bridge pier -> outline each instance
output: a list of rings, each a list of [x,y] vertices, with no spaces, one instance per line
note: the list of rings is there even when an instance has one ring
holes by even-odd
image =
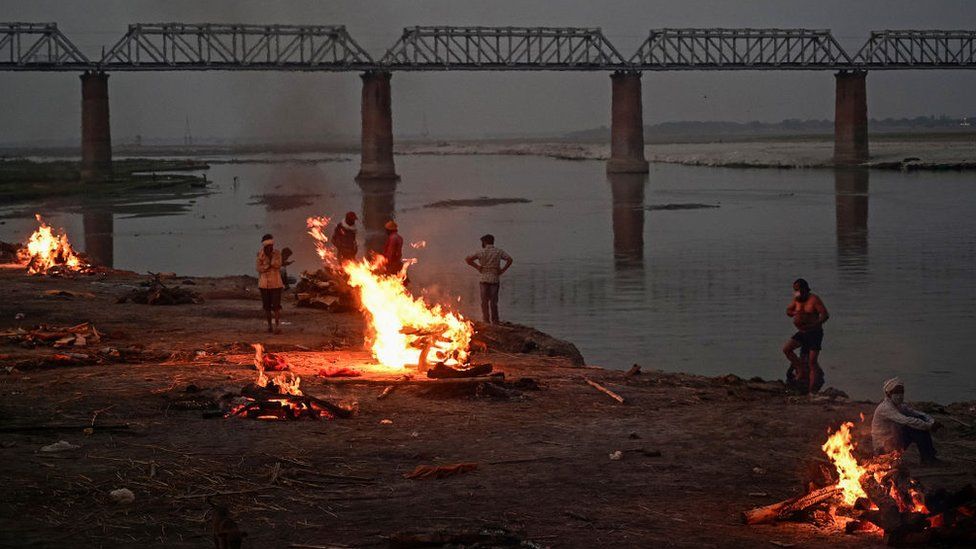
[[[390,72],[384,71],[366,71],[361,76],[363,83],[361,102],[362,131],[361,138],[361,167],[356,179],[398,179],[395,169],[393,155],[393,141]]]
[[[82,154],[81,171],[82,179],[91,179],[111,172],[112,158],[108,92],[108,74],[98,71],[87,71],[80,76],[82,87]]]
[[[607,164],[607,173],[648,173],[649,167],[644,155],[641,79],[641,73],[630,71],[616,71],[611,76],[612,86],[611,133],[611,154]]]
[[[868,122],[867,118],[866,71],[840,71],[836,75],[834,164],[844,166],[859,165],[869,160]]]

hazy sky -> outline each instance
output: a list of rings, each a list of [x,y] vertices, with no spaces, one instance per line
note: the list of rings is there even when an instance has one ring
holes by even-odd
[[[873,29],[976,29],[976,2],[961,0],[605,0],[601,1],[511,0],[335,1],[317,0],[257,1],[173,0],[0,0],[0,21],[55,22],[92,59],[121,37],[130,22],[179,22],[345,24],[354,38],[377,58],[396,41],[403,27],[416,25],[557,26],[598,26],[627,58],[635,51],[652,27],[781,27],[830,28],[848,51],[856,51]],[[132,136],[182,138],[187,116],[195,137],[254,138],[264,136],[314,137],[325,133],[358,135],[360,81],[355,73],[287,73],[171,72],[167,73],[114,73],[109,77],[113,140],[131,142]],[[393,79],[394,129],[398,134],[421,131],[425,115],[431,135],[566,131],[608,125],[610,81],[606,73],[397,73]],[[694,72],[644,74],[645,123],[680,120],[776,121],[785,118],[831,118],[833,114],[833,78],[830,72]],[[46,139],[73,140],[80,134],[80,84],[75,73],[0,73],[0,91],[5,105],[0,111],[0,142]],[[967,116],[976,114],[976,71],[898,71],[868,75],[869,117],[934,115]]]

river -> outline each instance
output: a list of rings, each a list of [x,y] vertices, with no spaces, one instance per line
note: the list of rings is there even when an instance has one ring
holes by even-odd
[[[830,310],[821,362],[830,384],[858,398],[879,399],[883,379],[896,375],[906,380],[909,400],[957,401],[976,398],[976,371],[965,349],[976,330],[976,188],[968,172],[906,173],[888,171],[739,169],[652,164],[650,174],[607,176],[603,162],[562,160],[528,156],[407,156],[395,159],[402,181],[359,188],[354,179],[357,159],[317,163],[216,163],[206,174],[212,182],[209,193],[91,198],[0,206],[0,240],[24,240],[34,224],[26,214],[36,210],[67,230],[79,247],[121,269],[176,272],[187,275],[251,274],[261,235],[269,231],[297,253],[292,273],[317,265],[311,240],[303,234],[306,216],[358,211],[372,230],[394,216],[407,242],[427,241],[426,248],[406,250],[420,261],[411,270],[412,289],[423,288],[431,299],[455,304],[466,316],[479,316],[477,275],[462,259],[479,248],[478,236],[490,231],[516,262],[501,284],[501,319],[527,324],[576,343],[590,364],[623,370],[638,362],[646,369],[781,378],[787,365],[779,349],[793,331],[785,312],[794,278],[805,277]],[[425,208],[434,201],[482,197],[527,199],[531,202],[482,207]],[[300,194],[287,209],[261,203],[256,194]],[[694,204],[719,207],[678,209],[673,206]]]

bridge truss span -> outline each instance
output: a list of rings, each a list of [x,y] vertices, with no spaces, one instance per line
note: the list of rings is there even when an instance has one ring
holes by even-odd
[[[599,70],[629,68],[624,58],[605,37],[599,28],[553,27],[412,27],[405,29],[401,37],[384,55],[380,63],[389,70]]]
[[[947,31],[943,30],[883,30],[871,32],[870,38],[855,56],[854,61],[866,69],[976,69],[976,31],[968,30]]]
[[[342,71],[366,69],[376,65],[369,54],[349,35],[344,26],[208,24],[163,23],[163,24],[131,24],[127,33],[101,58],[101,69],[124,70],[253,70]]]
[[[10,22],[0,24],[0,70],[76,70],[89,68],[92,64],[87,58],[59,29],[56,23],[28,23]]]
[[[851,59],[828,30],[794,29],[750,29],[687,28],[683,29],[657,29],[650,32],[649,36],[630,60],[633,69],[654,71],[671,70],[826,70],[851,68]]]

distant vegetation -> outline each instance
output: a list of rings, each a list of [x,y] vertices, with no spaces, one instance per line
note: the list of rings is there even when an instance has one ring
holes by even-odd
[[[834,128],[833,120],[825,119],[813,120],[787,119],[779,122],[771,123],[757,121],[745,122],[705,121],[681,121],[667,122],[644,126],[645,136],[649,138],[714,135],[725,136],[816,135],[832,133]],[[969,126],[967,119],[943,116],[922,116],[911,118],[886,118],[882,119],[870,118],[869,123],[869,130],[874,133],[914,133],[963,132],[976,131],[976,126]],[[566,137],[579,140],[596,140],[605,141],[609,139],[609,127],[603,127],[567,133]]]

